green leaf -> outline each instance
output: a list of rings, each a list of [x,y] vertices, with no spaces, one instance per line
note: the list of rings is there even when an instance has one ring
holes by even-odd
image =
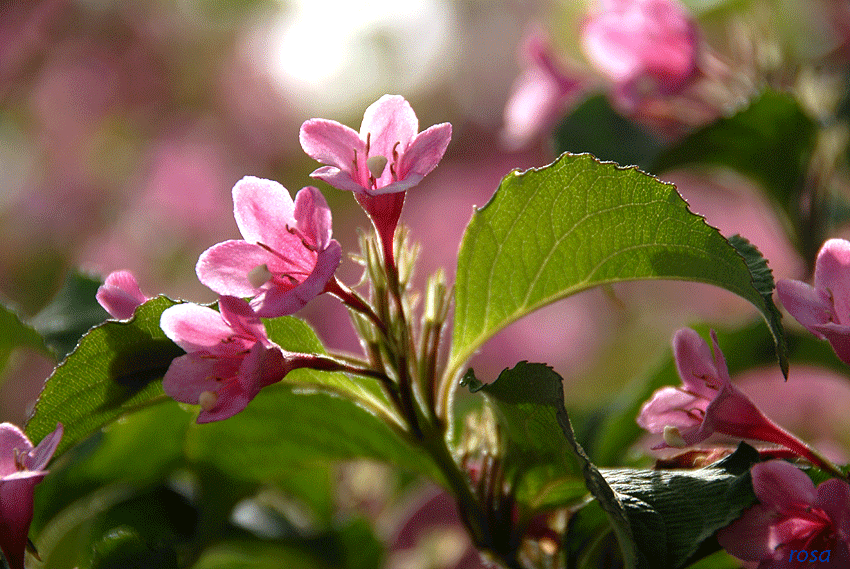
[[[513,483],[516,496],[529,496],[528,488],[534,489],[533,478],[536,467],[547,464],[554,468],[547,475],[583,476],[585,484],[606,514],[617,537],[626,568],[669,569],[684,566],[716,531],[738,517],[755,499],[749,479],[749,467],[759,460],[757,451],[742,443],[734,454],[704,469],[673,471],[622,469],[596,469],[577,442],[564,406],[562,378],[546,365],[522,362],[515,367],[504,371],[494,383],[484,385],[469,373],[463,382],[473,390],[485,394],[492,403],[505,429],[507,444],[504,459],[506,482]],[[572,545],[567,544],[568,554],[577,559],[589,559],[598,554],[586,551],[595,539],[605,537],[596,515],[582,522],[584,528],[573,528]],[[526,474],[522,466],[522,460],[528,461],[530,474]]]
[[[284,383],[302,387],[309,384],[325,391],[349,398],[365,407],[376,411],[387,417],[397,417],[397,413],[386,397],[375,379],[363,377],[352,377],[342,373],[321,372],[308,374],[292,373],[283,378]],[[303,321],[294,317],[289,316],[263,320],[269,339],[288,350],[306,353],[326,354],[324,346],[309,325]]]
[[[145,406],[158,397],[165,398],[160,381],[172,360],[185,352],[166,337],[159,326],[161,312],[177,302],[161,296],[148,301],[138,308],[135,317],[128,321],[107,321],[94,328],[82,338],[77,346],[55,370],[46,383],[26,428],[29,437],[36,442],[55,429],[58,422],[63,423],[65,431],[57,453],[61,453],[120,415]]]
[[[286,546],[259,540],[245,540],[239,541],[229,540],[207,548],[196,564],[192,565],[192,569],[277,569],[284,567],[291,569],[331,569],[332,566],[320,558],[316,551],[308,551],[305,547]]]
[[[20,347],[26,347],[45,354],[51,354],[40,334],[33,328],[27,324],[10,308],[0,305],[0,370],[4,369],[13,350]]]
[[[63,357],[72,351],[82,336],[91,328],[111,317],[98,303],[95,295],[102,282],[97,278],[72,270],[66,277],[62,287],[53,299],[31,321],[32,326],[43,335],[48,345]]]
[[[520,362],[513,368],[504,370],[494,382],[485,384],[478,380],[470,368],[461,382],[473,392],[482,392],[493,405],[503,427],[506,447],[502,467],[506,481],[511,485],[513,498],[528,509],[529,514],[576,502],[584,498],[587,493],[582,474],[582,463],[564,444],[557,418],[558,402],[563,402],[561,377],[546,365]]]
[[[426,475],[439,482],[442,478],[433,462],[424,452],[413,446],[383,421],[347,399],[330,395],[314,389],[304,391],[290,384],[281,383],[264,389],[244,411],[225,421],[190,426],[186,440],[186,456],[193,462],[211,465],[235,478],[273,481],[287,475],[289,469],[315,466],[342,459],[371,458],[384,461]],[[306,385],[310,384],[309,374],[322,373],[309,370],[296,370]]]
[[[630,280],[653,279],[673,279],[703,282],[722,287],[752,302],[764,316],[773,334],[780,366],[787,374],[787,360],[782,341],[783,331],[771,299],[754,285],[754,277],[741,255],[700,216],[692,213],[673,187],[635,169],[600,162],[589,155],[563,155],[547,167],[508,174],[489,203],[475,212],[465,232],[458,259],[455,316],[449,370],[454,373],[485,341],[507,325],[538,308],[594,286]]]
[[[749,468],[759,461],[758,451],[741,442],[735,453],[705,468],[694,470],[659,470],[605,469],[601,471],[606,481],[616,493],[626,515],[640,555],[648,568],[669,569],[687,566],[698,551],[705,556],[712,551],[701,551],[701,545],[712,537],[716,531],[740,517],[742,511],[756,501],[749,475]]]
[[[767,194],[786,214],[795,225],[799,222],[799,193],[815,142],[817,127],[792,96],[767,90],[747,107],[730,117],[721,119],[693,133],[659,156],[652,171],[657,173],[684,165],[697,164],[708,164],[728,167],[752,178],[763,187]]]
[[[638,125],[619,114],[611,106],[606,95],[597,95],[586,100],[569,114],[558,127],[554,136],[555,153],[589,153],[601,160],[609,160],[624,166],[634,165],[647,172],[661,149],[661,142]]]
[[[491,400],[507,431],[508,446],[505,457],[505,468],[512,476],[508,481],[514,484],[518,502],[524,496],[526,500],[545,489],[538,488],[535,469],[550,477],[559,472],[562,479],[577,480],[580,473],[588,490],[599,502],[611,521],[618,538],[626,568],[641,567],[629,524],[618,498],[577,442],[564,405],[562,378],[547,365],[522,362],[512,369],[503,371],[495,382],[486,385],[475,379],[474,374],[466,374],[465,383],[474,391],[480,391]],[[528,460],[535,468],[529,469],[532,474],[527,474],[521,463],[512,463],[516,459]],[[537,503],[547,501],[536,498]],[[546,472],[539,467],[548,467]]]

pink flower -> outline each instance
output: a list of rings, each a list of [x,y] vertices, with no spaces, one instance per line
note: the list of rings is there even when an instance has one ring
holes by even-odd
[[[33,515],[33,495],[35,485],[43,479],[48,472],[44,469],[54,453],[62,437],[63,429],[61,423],[35,447],[21,430],[9,423],[1,423],[0,428],[0,546],[11,569],[24,569],[24,560],[29,528]]]
[[[711,332],[714,354],[703,339],[693,330],[685,328],[674,333],[673,348],[677,369],[683,385],[679,387],[665,387],[657,390],[649,401],[642,406],[637,422],[643,428],[653,433],[663,433],[665,442],[653,448],[682,447],[700,443],[716,432],[731,436],[770,442],[781,445],[819,465],[828,466],[810,448],[763,415],[747,396],[731,383],[725,359],[717,344],[716,333]]]
[[[385,94],[365,111],[359,134],[352,129],[335,121],[323,119],[311,119],[304,122],[300,130],[300,141],[303,149],[309,156],[326,165],[314,171],[311,176],[322,180],[337,188],[371,196],[405,191],[417,184],[436,167],[445,152],[451,137],[451,124],[443,123],[432,126],[420,133],[417,117],[410,105],[402,96]]]
[[[311,176],[325,181],[336,188],[355,192],[355,196],[372,221],[380,238],[387,266],[394,271],[393,240],[404,202],[404,192],[417,184],[436,167],[444,154],[451,137],[451,124],[443,123],[432,126],[420,133],[417,117],[410,105],[402,96],[385,94],[365,111],[359,134],[354,130],[335,121],[323,119],[311,119],[303,123],[299,136],[302,147],[309,156],[326,165],[314,171]]]
[[[148,300],[147,296],[142,293],[135,277],[130,271],[121,270],[112,272],[107,276],[103,285],[99,287],[96,296],[98,302],[114,319],[128,319],[132,317],[136,308]]]
[[[248,176],[240,180],[233,188],[234,214],[244,240],[230,240],[213,246],[202,253],[196,266],[196,272],[201,282],[219,294],[241,297],[252,297],[251,306],[260,317],[273,317],[294,313],[323,291],[341,261],[341,246],[332,237],[331,212],[320,190],[307,186],[298,192],[294,202],[285,188],[277,182]]]
[[[581,29],[581,44],[587,56],[600,72],[614,82],[614,98],[627,109],[634,109],[646,94],[655,93],[669,95],[679,92],[694,75],[698,65],[699,45],[696,26],[682,5],[674,0],[602,0],[602,11],[589,17]]]
[[[262,388],[280,380],[293,368],[282,349],[268,339],[263,323],[244,300],[224,295],[218,302],[220,313],[207,307],[189,303],[175,305],[162,312],[160,323],[161,328],[169,338],[188,353],[173,360],[163,379],[163,387],[167,395],[180,402],[199,404],[203,407],[196,422],[204,423],[228,418],[243,410]]]
[[[839,359],[850,365],[850,242],[842,239],[830,239],[824,243],[818,254],[815,267],[814,286],[795,280],[783,279],[779,280],[776,287],[779,298],[784,308],[807,329],[817,337],[828,340]]]
[[[743,560],[760,562],[758,569],[776,569],[792,567],[850,568],[850,486],[847,482],[832,478],[816,487],[807,475],[789,463],[777,460],[757,464],[751,469],[753,489],[760,503],[748,509],[742,517],[717,533],[718,542],[729,553]],[[810,565],[804,562],[808,560],[817,562]]]
[[[525,69],[513,85],[511,94],[504,111],[504,126],[501,134],[504,144],[511,149],[521,148],[546,130],[554,125],[564,111],[567,102],[575,96],[582,86],[582,81],[567,74],[556,59],[544,31],[536,27],[527,34],[521,46],[521,55],[527,62]]]

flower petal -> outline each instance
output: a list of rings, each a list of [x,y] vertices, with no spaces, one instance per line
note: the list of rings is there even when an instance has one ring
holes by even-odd
[[[19,455],[28,454],[34,447],[26,436],[16,425],[4,421],[0,426],[0,478],[9,475],[17,471],[17,467],[15,463],[15,456],[16,450]]]
[[[757,464],[751,469],[753,489],[760,502],[766,506],[782,512],[792,512],[805,509],[813,504],[816,498],[816,489],[810,478],[799,469],[789,463],[779,460],[774,460]]]
[[[268,347],[258,343],[252,349],[242,362],[237,379],[240,383],[244,392],[248,396],[252,398],[256,396],[262,388],[280,381],[288,371],[285,366],[285,360],[282,350],[275,345]]]
[[[367,188],[351,178],[353,174],[333,166],[324,166],[313,171],[310,176],[324,181],[337,189],[351,191],[358,193],[367,193]]]
[[[231,240],[214,245],[201,254],[196,265],[196,273],[201,283],[221,295],[228,295],[240,297],[250,297],[259,293],[260,289],[249,282],[248,275],[253,269],[264,264],[268,266],[279,264],[279,259],[272,254],[257,245],[241,240]]]
[[[451,139],[452,128],[450,123],[442,123],[430,127],[416,136],[401,158],[398,175],[399,179],[406,179],[411,172],[423,176],[431,172],[441,160]]]
[[[218,398],[215,406],[209,410],[201,410],[196,421],[198,424],[202,424],[226,419],[244,410],[253,397],[246,394],[238,381],[230,381],[222,386],[216,393]]]
[[[760,504],[756,504],[744,512],[742,516],[730,525],[718,531],[716,535],[718,543],[729,553],[742,560],[757,561],[773,558],[774,550],[771,544],[774,530],[772,523],[775,517],[775,510]]]
[[[62,423],[57,423],[56,429],[42,439],[40,443],[32,450],[28,453],[25,466],[28,470],[35,471],[41,471],[46,467],[56,450],[63,435],[64,429]]]
[[[302,124],[299,134],[299,140],[305,153],[322,164],[331,165],[350,173],[353,163],[355,149],[359,155],[365,155],[365,144],[356,131],[335,121],[315,118],[306,121]]]
[[[814,281],[816,289],[824,289],[831,297],[833,302],[835,321],[839,324],[850,325],[850,242],[842,239],[830,239],[825,242],[817,256]]]
[[[291,289],[286,289],[282,287],[272,287],[265,290],[254,298],[251,302],[251,306],[259,317],[274,317],[292,314],[298,311],[313,298],[323,292],[325,286],[332,276],[341,261],[341,248],[337,240],[331,240],[326,249],[318,254],[314,269],[306,279]]]
[[[332,220],[331,211],[322,193],[315,187],[308,186],[301,189],[296,195],[294,215],[298,229],[308,240],[313,247],[319,250],[325,249],[330,241],[332,233]]]
[[[827,340],[840,360],[849,365],[850,365],[850,326],[844,325],[839,325],[831,322],[823,325],[816,325],[811,327],[810,331],[819,337]]]
[[[241,360],[234,358],[211,358],[200,352],[194,352],[174,359],[168,369],[163,379],[163,389],[167,395],[177,401],[193,404],[198,404],[200,394],[206,391],[216,392],[238,375]]]
[[[242,299],[231,296],[222,296],[219,300],[219,308],[222,319],[230,326],[233,332],[241,336],[246,336],[253,337],[259,343],[265,345],[270,344],[263,324],[247,302]]]
[[[114,319],[127,319],[132,317],[136,308],[148,299],[141,291],[134,275],[129,271],[113,271],[107,276],[103,285],[97,289],[96,298],[98,302]]]
[[[776,285],[777,294],[784,308],[809,331],[821,336],[810,327],[827,323],[831,320],[833,310],[828,294],[825,289],[817,289],[803,282],[789,279],[780,279]]]
[[[246,176],[236,183],[233,189],[234,214],[236,222],[245,241],[252,243],[261,242],[273,248],[278,248],[281,234],[286,232],[285,223],[294,223],[293,211],[295,206],[289,193],[279,182],[250,176]]]
[[[243,339],[235,341],[231,340],[234,334],[233,330],[223,319],[220,313],[211,308],[191,303],[184,303],[167,308],[161,315],[160,326],[166,335],[187,352],[205,352],[226,357],[235,355],[244,350],[247,342]]]
[[[379,155],[392,159],[392,151],[396,143],[400,143],[399,151],[407,149],[411,142],[418,132],[418,120],[415,113],[409,103],[402,96],[386,94],[368,107],[365,112],[360,130],[359,138],[365,141],[370,134],[370,156]]]
[[[813,505],[824,510],[833,522],[841,540],[846,543],[850,541],[850,485],[845,481],[837,479],[830,479],[820,484],[816,490],[816,499]]]
[[[710,401],[702,397],[687,393],[678,388],[672,387],[665,387],[656,391],[651,398],[642,407],[637,419],[638,425],[652,433],[661,433],[666,426],[673,426],[682,429],[696,427],[702,423],[702,419],[688,414],[685,410],[696,409],[705,411]]]
[[[677,368],[679,375],[687,389],[708,399],[712,399],[717,394],[717,389],[711,389],[705,383],[710,382],[719,388],[724,379],[719,374],[712,355],[707,343],[696,331],[684,327],[676,332],[673,339],[673,350]]]

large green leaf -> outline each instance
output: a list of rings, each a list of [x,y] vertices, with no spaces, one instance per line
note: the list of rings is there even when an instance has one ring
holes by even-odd
[[[752,302],[766,319],[774,338],[781,368],[788,373],[780,317],[765,289],[756,286],[750,266],[762,266],[753,259],[749,264],[730,243],[701,217],[691,212],[674,187],[632,168],[624,169],[610,163],[601,163],[589,155],[564,155],[547,167],[508,174],[489,203],[475,212],[466,230],[459,253],[456,286],[456,305],[449,369],[454,373],[492,335],[516,320],[542,306],[597,285],[638,279],[677,279],[709,283],[726,289]]]
[[[744,510],[756,501],[750,481],[749,468],[759,460],[758,451],[742,443],[735,453],[705,468],[693,470],[660,470],[604,469],[602,473],[606,481],[616,493],[628,520],[641,558],[647,568],[672,569],[686,566],[697,556],[705,556],[718,548],[712,537],[716,531],[738,518]]]
[[[625,512],[616,495],[576,441],[564,404],[562,378],[546,364],[522,362],[513,368],[502,372],[495,382],[484,385],[470,373],[464,378],[471,390],[483,393],[494,405],[506,430],[507,445],[504,458],[506,474],[519,503],[528,507],[552,507],[560,503],[548,495],[552,490],[544,485],[546,476],[553,487],[564,486],[573,492],[554,491],[561,504],[574,502],[585,493],[574,483],[582,479],[586,487],[597,499],[609,518],[618,537],[627,568],[640,567],[639,555]],[[503,555],[512,556],[516,551],[503,549],[510,544],[495,543]],[[526,508],[523,515],[535,513]],[[521,461],[527,461],[529,467],[524,467]]]
[[[493,383],[484,384],[475,377],[473,370],[469,370],[461,382],[473,392],[482,392],[492,403],[503,427],[506,447],[502,467],[506,481],[510,484],[513,498],[531,513],[572,503],[585,498],[586,493],[580,460],[565,446],[562,436],[551,436],[559,433],[557,418],[558,403],[563,401],[562,387],[559,376],[546,365],[520,362],[513,368],[504,370]]]
[[[176,302],[162,296],[150,300],[137,309],[135,317],[129,321],[107,321],[89,331],[49,378],[36,404],[34,412],[27,424],[27,433],[32,440],[38,441],[56,428],[57,421],[63,423],[65,432],[57,452],[61,453],[122,414],[143,407],[158,397],[165,398],[160,380],[173,359],[185,353],[164,335],[159,326],[160,314]]]

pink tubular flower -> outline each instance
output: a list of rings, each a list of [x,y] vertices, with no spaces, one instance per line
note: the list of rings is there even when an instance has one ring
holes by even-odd
[[[96,296],[98,302],[114,319],[128,319],[132,317],[136,308],[148,300],[147,296],[143,294],[134,275],[130,271],[122,270],[112,272],[107,276],[103,285],[99,287]]]
[[[160,325],[165,334],[188,353],[173,360],[163,379],[163,387],[167,395],[180,402],[199,404],[203,407],[196,422],[204,423],[228,418],[243,410],[262,388],[281,380],[293,367],[282,349],[268,339],[263,324],[247,303],[235,297],[224,296],[219,299],[219,312],[207,307],[189,303],[175,305],[162,312]]]
[[[795,280],[782,279],[777,282],[777,293],[784,308],[809,331],[820,339],[826,339],[831,345],[837,356],[845,363],[850,364],[850,242],[842,239],[830,239],[824,243],[818,254],[815,267],[814,286]]]
[[[713,356],[707,343],[693,330],[684,327],[674,334],[673,347],[677,370],[683,383],[681,387],[665,387],[656,391],[642,407],[636,422],[651,433],[663,433],[665,442],[653,448],[682,447],[700,443],[716,432],[735,437],[759,440],[779,444],[820,466],[831,468],[805,444],[764,416],[746,395],[736,388],[731,382],[724,357],[717,343],[716,334],[712,331]]]
[[[402,96],[385,94],[365,111],[359,134],[352,129],[335,121],[323,119],[309,119],[302,124],[299,137],[302,147],[309,156],[326,165],[314,171],[311,176],[323,180],[336,188],[355,192],[355,196],[372,221],[381,240],[385,259],[390,267],[394,266],[393,239],[404,202],[404,192],[417,184],[436,167],[444,154],[451,137],[451,123],[440,123],[420,132],[417,117],[410,105]]]
[[[718,542],[729,553],[743,560],[759,562],[758,569],[777,569],[795,567],[850,568],[850,484],[838,479],[829,479],[816,487],[807,475],[789,463],[777,460],[757,464],[751,469],[753,489],[760,502],[746,511],[742,517],[717,533]]]
[[[309,119],[301,126],[299,139],[303,149],[309,156],[326,165],[314,171],[311,176],[322,180],[337,188],[371,196],[405,191],[417,184],[436,167],[445,152],[451,137],[451,124],[443,123],[432,126],[420,133],[417,117],[410,105],[402,96],[385,94],[365,111],[359,134],[352,129],[335,121],[323,119]]]
[[[669,95],[679,92],[694,75],[698,64],[699,44],[696,26],[682,5],[677,0],[602,0],[602,10],[588,18],[581,30],[581,43],[586,54],[598,70],[614,82],[616,100],[628,109],[635,109],[645,94],[653,92]]]
[[[341,246],[332,237],[330,209],[320,191],[313,187],[306,187],[298,192],[294,202],[285,188],[277,182],[248,176],[240,180],[233,188],[234,214],[244,240],[229,240],[213,246],[202,253],[196,266],[196,272],[201,282],[219,294],[241,297],[252,297],[251,306],[259,317],[271,317],[292,314],[301,308],[314,297],[322,293],[341,261]]]
[[[0,546],[11,569],[24,569],[24,560],[29,528],[33,515],[33,495],[35,485],[43,479],[48,472],[44,469],[54,453],[62,437],[63,429],[61,423],[35,447],[21,430],[9,423],[1,423],[0,428]]]

